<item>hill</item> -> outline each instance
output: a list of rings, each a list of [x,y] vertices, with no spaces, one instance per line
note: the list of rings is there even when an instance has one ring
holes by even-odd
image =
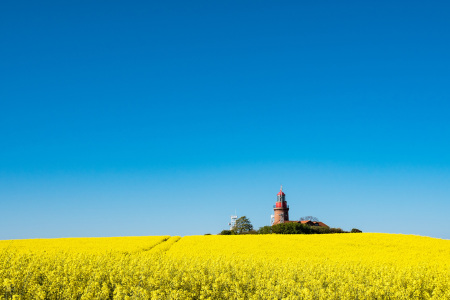
[[[175,298],[180,299],[204,298],[223,299],[251,298],[262,299],[284,298],[327,299],[357,298],[361,299],[390,298],[396,299],[429,298],[439,299],[450,298],[450,241],[417,236],[368,233],[356,234],[302,235],[191,236],[180,237],[140,237],[22,240],[0,241],[0,294],[7,299],[17,295],[24,299],[126,299],[130,298],[147,299]]]

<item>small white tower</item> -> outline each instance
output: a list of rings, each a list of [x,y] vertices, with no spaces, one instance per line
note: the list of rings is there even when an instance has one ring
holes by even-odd
[[[234,229],[236,225],[237,215],[235,214],[236,215],[231,215],[231,219],[230,223],[227,224],[230,226],[230,230],[233,230]]]

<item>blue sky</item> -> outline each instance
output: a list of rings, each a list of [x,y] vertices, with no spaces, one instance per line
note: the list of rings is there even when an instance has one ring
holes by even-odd
[[[156,235],[182,235],[216,233],[225,228],[232,212],[249,217],[255,227],[267,225],[279,186],[283,184],[292,220],[311,214],[330,225],[348,230],[356,226],[364,231],[416,234],[450,239],[450,120],[450,67],[449,4],[444,1],[325,1],[207,1],[135,2],[101,1],[52,2],[3,1],[0,5],[0,200],[3,214],[0,220],[0,239],[79,236]]]

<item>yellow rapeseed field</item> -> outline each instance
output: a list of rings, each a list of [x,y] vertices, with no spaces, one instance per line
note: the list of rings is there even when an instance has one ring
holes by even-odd
[[[417,236],[367,233],[357,234],[288,235],[201,236],[173,237],[164,236],[152,237],[86,238],[21,240],[0,241],[0,299],[450,299],[450,241]]]

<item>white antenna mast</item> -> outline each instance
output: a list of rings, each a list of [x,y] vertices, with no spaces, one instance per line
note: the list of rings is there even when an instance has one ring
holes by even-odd
[[[231,215],[231,219],[230,223],[227,224],[230,226],[230,230],[233,230],[235,228],[236,224],[237,217],[236,210],[235,211],[235,215]]]

